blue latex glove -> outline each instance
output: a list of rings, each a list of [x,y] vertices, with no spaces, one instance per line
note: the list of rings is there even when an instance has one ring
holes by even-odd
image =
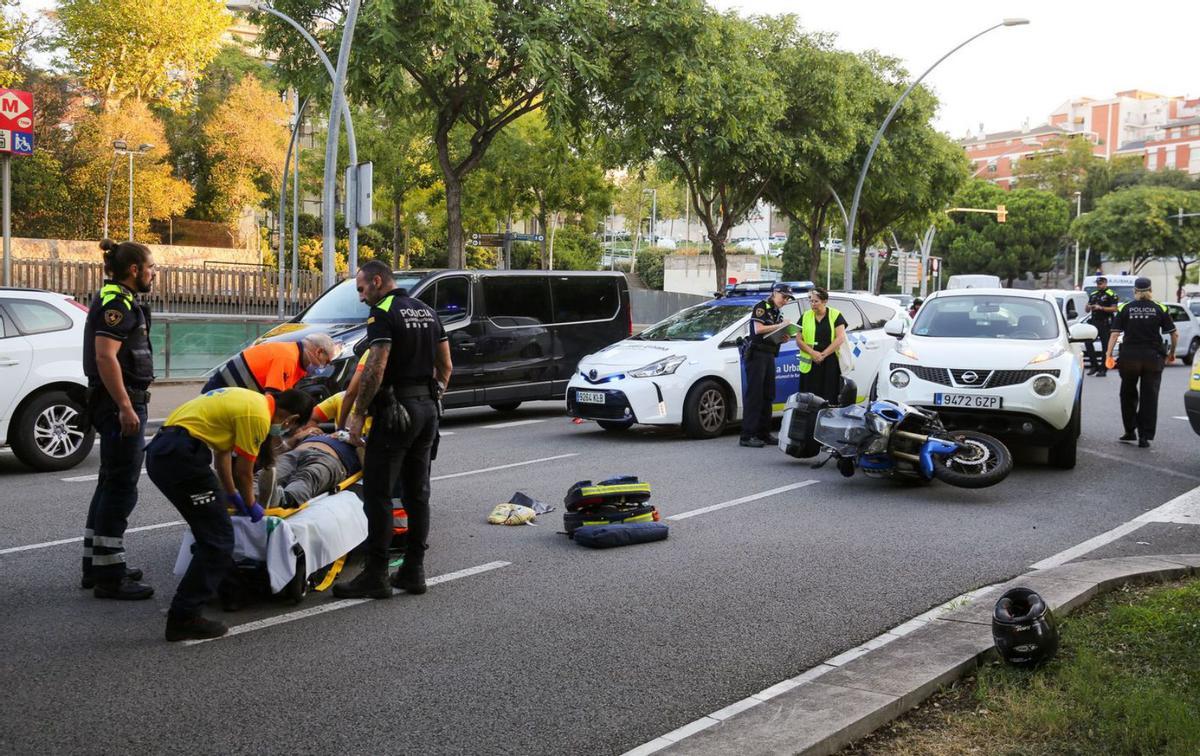
[[[264,517],[264,510],[260,503],[255,502],[251,507],[246,505],[241,495],[237,493],[226,494],[226,500],[235,510],[239,515],[248,516],[253,524],[258,522]]]

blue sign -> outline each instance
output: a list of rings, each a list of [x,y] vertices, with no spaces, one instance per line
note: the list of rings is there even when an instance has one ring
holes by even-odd
[[[32,155],[33,150],[34,138],[32,132],[24,132],[12,131],[11,150],[14,154]]]

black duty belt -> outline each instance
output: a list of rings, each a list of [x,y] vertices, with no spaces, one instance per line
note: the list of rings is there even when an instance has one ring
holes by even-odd
[[[151,396],[151,391],[144,389],[132,389],[127,387],[126,391],[132,404],[148,404]]]
[[[432,398],[432,394],[428,385],[413,384],[409,385],[400,385],[392,387],[393,396],[398,399],[405,398],[412,398],[416,399],[425,398]]]

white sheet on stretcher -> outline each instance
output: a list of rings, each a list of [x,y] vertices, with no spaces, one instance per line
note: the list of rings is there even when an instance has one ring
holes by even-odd
[[[347,553],[367,537],[367,522],[361,501],[351,490],[333,494],[321,496],[311,500],[306,508],[284,519],[268,516],[254,524],[245,516],[231,516],[235,537],[234,560],[251,559],[266,563],[272,592],[279,592],[294,578],[296,563],[293,546],[299,544],[304,551],[307,576]],[[182,541],[173,574],[183,575],[191,561],[194,539],[189,528]]]

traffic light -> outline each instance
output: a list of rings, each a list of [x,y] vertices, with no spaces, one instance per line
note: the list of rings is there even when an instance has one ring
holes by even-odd
[[[1006,217],[1007,213],[1005,205],[1001,204],[996,206],[996,210],[997,222],[1002,223],[1006,223]]]

